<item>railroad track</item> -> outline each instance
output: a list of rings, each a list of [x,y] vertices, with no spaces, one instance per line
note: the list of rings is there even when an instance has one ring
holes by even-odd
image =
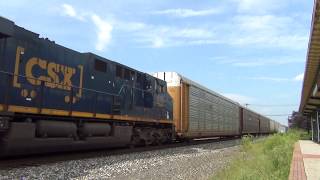
[[[177,142],[170,144],[163,145],[157,146],[153,146],[130,148],[122,148],[98,150],[84,151],[73,152],[55,153],[37,155],[21,156],[8,158],[4,159],[0,159],[0,169],[4,170],[8,170],[16,168],[20,168],[34,166],[38,166],[55,163],[67,161],[104,157],[108,156],[134,153],[159,150],[168,148],[172,148],[202,144],[211,143],[216,143],[239,139],[240,138],[234,137],[227,138],[223,138],[207,139],[196,140],[185,142]],[[217,145],[217,149],[225,148],[227,147],[239,145],[239,141],[235,143],[226,144],[222,146]]]

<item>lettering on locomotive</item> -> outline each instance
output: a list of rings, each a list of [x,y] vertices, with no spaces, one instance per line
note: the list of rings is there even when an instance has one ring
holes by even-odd
[[[30,57],[25,64],[25,72],[24,76],[29,84],[36,86],[44,85],[45,87],[53,89],[58,89],[67,91],[71,91],[71,88],[77,84],[79,85],[75,88],[77,91],[74,97],[66,96],[64,98],[66,103],[69,103],[72,98],[74,103],[82,97],[83,73],[83,65],[79,65],[76,67],[71,67],[66,65],[60,64],[46,60],[36,57]],[[25,48],[18,46],[16,52],[16,57],[14,73],[13,84],[14,87],[19,89],[23,88],[18,78],[20,74],[19,71],[21,67],[20,66],[21,59],[21,55],[25,53]],[[21,96],[26,97],[30,94],[33,99],[36,95],[36,92],[33,90],[30,91],[26,89],[21,89]],[[76,79],[80,82],[73,82],[71,81],[77,78],[73,78],[78,74],[79,74],[80,79]],[[35,70],[41,74],[37,76],[34,74]]]

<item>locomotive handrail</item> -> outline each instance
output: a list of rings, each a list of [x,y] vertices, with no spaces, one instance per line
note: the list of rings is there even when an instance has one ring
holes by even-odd
[[[12,77],[16,77],[26,78],[39,81],[41,82],[40,97],[37,102],[39,103],[36,105],[39,109],[42,109],[43,103],[43,95],[44,83],[48,82],[48,83],[57,85],[61,85],[65,87],[70,87],[70,90],[66,90],[66,92],[70,92],[70,96],[71,98],[69,102],[70,102],[69,112],[71,113],[73,110],[74,105],[73,105],[72,101],[75,89],[82,90],[83,90],[94,93],[95,95],[93,99],[96,105],[97,100],[99,96],[104,95],[111,96],[113,99],[113,104],[115,99],[115,97],[121,97],[121,94],[126,87],[128,87],[132,89],[138,90],[142,92],[149,92],[149,90],[147,90],[127,85],[129,84],[124,84],[122,85],[117,93],[112,93],[86,88],[73,85],[66,85],[59,83],[53,82],[46,80],[42,80],[32,77],[30,77],[5,71],[1,70],[0,69],[0,74],[4,74],[10,77],[8,80],[8,85],[12,85],[12,81]],[[5,105],[8,105],[9,95],[10,94],[7,94],[5,100]],[[92,110],[94,114],[96,113],[96,109],[95,106]],[[134,99],[132,99],[132,103],[134,103]],[[33,88],[36,85],[32,85]],[[10,89],[9,91],[6,93],[9,93]],[[151,91],[154,92],[154,90]]]
[[[37,80],[42,82],[46,82],[57,85],[62,85],[66,87],[75,88],[80,89],[87,90],[95,92],[102,93],[104,94],[117,96],[118,94],[111,93],[100,91],[99,91],[92,89],[85,88],[77,86],[71,85],[73,86],[68,85],[64,85],[60,83],[57,83],[49,81],[44,80],[40,80],[36,78],[26,76],[18,74],[16,74],[0,70],[0,74],[1,73],[14,76],[19,77],[26,78],[34,80]]]
[[[1,73],[14,76],[36,80],[43,82],[49,82],[47,83],[58,85],[62,85],[66,87],[74,88],[79,89],[86,90],[90,91],[104,94],[109,95],[116,96],[120,96],[121,93],[124,88],[125,87],[129,87],[131,88],[130,86],[126,84],[122,85],[119,91],[117,92],[119,93],[110,93],[102,91],[98,91],[93,89],[86,88],[72,85],[73,86],[68,85],[64,85],[62,84],[49,81],[44,80],[40,80],[36,78],[26,76],[18,74],[15,74],[13,73],[0,70],[0,74]],[[143,92],[147,92],[148,91],[140,88],[132,87],[134,89],[135,89],[139,90]]]
[[[145,92],[148,92],[148,90],[140,89],[142,88],[137,88],[132,86],[132,87],[126,84],[122,85],[118,93],[119,96],[124,88],[125,87],[127,87],[138,90]]]

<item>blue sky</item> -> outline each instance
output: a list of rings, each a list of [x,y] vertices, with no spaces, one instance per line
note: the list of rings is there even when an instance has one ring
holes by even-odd
[[[293,110],[297,110],[299,105],[311,20],[313,4],[313,0],[205,0],[201,1],[189,0],[180,1],[166,0],[150,1],[146,0],[90,1],[73,1],[11,0],[0,2],[1,16],[11,19],[18,25],[33,31],[62,45],[81,52],[93,52],[104,57],[114,60],[145,72],[170,71],[175,71],[243,104],[249,103],[249,107],[265,115],[290,114]],[[287,116],[276,116],[271,118],[287,125]]]

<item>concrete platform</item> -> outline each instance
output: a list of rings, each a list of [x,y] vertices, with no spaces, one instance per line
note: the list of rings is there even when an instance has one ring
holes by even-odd
[[[303,179],[312,180],[320,180],[320,145],[315,143],[311,141],[303,140],[301,140],[295,144],[295,149],[294,149],[289,178],[291,180],[305,180]]]

